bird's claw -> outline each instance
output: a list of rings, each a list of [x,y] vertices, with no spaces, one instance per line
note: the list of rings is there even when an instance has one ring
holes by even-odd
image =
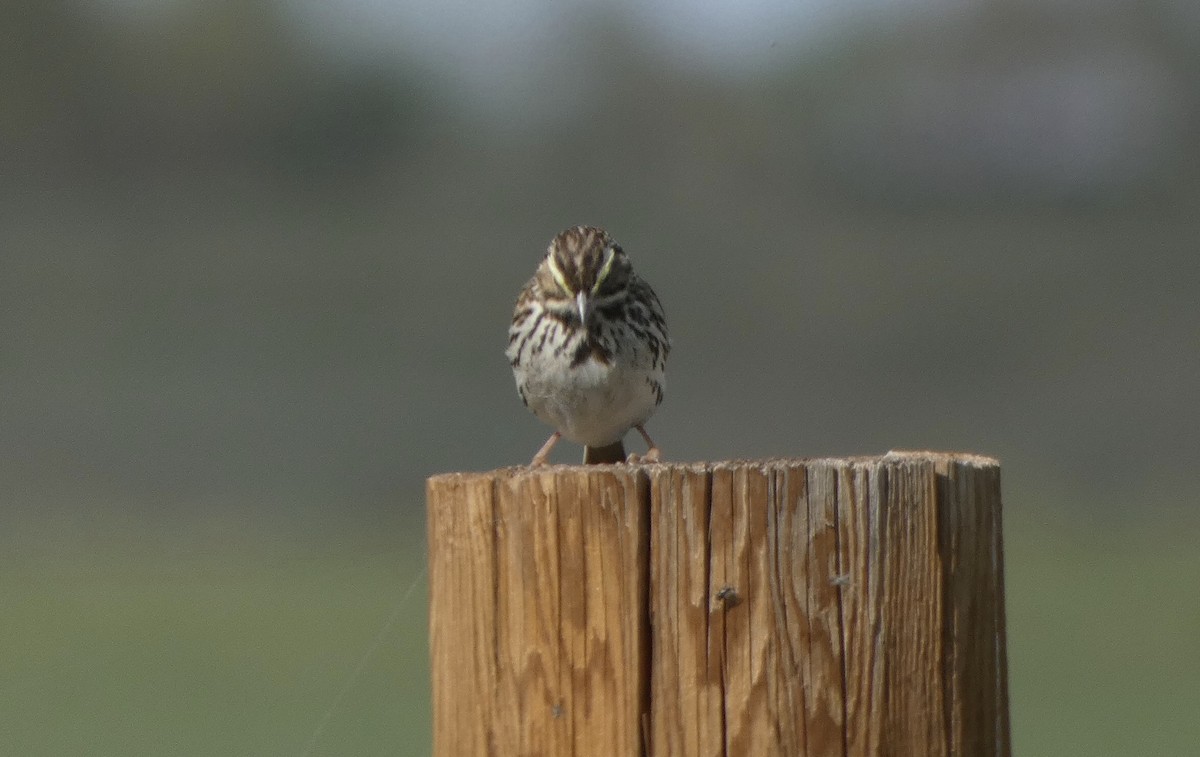
[[[640,456],[636,453],[630,453],[627,457],[626,462],[630,464],[645,463],[658,463],[660,460],[660,451],[657,447],[652,447],[644,456]]]

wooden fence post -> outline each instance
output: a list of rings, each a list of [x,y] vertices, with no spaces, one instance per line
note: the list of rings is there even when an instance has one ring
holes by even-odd
[[[999,465],[995,460],[971,455],[912,452],[868,458],[505,469],[488,473],[439,475],[427,481],[431,595],[431,637],[435,757],[625,756],[706,757],[713,755],[804,757],[879,755],[1006,757],[1010,754],[1006,671]]]

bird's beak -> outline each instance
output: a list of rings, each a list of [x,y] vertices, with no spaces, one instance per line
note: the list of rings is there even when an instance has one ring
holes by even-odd
[[[588,294],[584,292],[577,293],[576,302],[582,325],[587,325],[592,308],[592,303]]]

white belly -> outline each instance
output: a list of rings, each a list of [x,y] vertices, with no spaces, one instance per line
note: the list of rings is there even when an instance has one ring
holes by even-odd
[[[616,354],[608,365],[591,357],[573,368],[570,364],[570,350],[556,357],[549,349],[529,360],[516,374],[517,384],[523,387],[524,399],[536,416],[574,442],[593,447],[608,445],[620,440],[629,429],[646,421],[657,407],[657,396],[650,379],[657,378],[661,386],[662,374],[648,366],[648,356],[627,349]]]

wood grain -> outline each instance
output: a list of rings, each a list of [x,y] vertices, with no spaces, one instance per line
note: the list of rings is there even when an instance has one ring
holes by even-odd
[[[913,452],[867,458],[738,462],[684,465],[558,467],[437,476],[428,481],[435,755],[591,755],[720,756],[1009,755],[999,470],[996,461],[971,455]]]
[[[515,469],[486,474],[451,474],[428,481],[431,598],[430,625],[434,686],[433,711],[436,755],[552,755],[639,754],[642,749],[642,715],[646,712],[647,620],[646,615],[648,482],[645,476],[616,469],[590,468],[568,476],[551,468],[534,474]]]

